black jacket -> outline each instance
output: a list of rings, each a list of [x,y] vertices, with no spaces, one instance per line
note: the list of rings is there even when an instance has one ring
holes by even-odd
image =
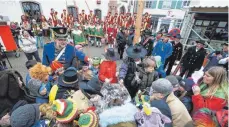
[[[117,42],[119,48],[125,48],[126,42],[127,44],[127,39],[124,33],[120,32],[119,32],[116,38]]]
[[[181,62],[184,68],[194,69],[198,69],[199,70],[202,66],[206,53],[206,50],[204,48],[200,49],[197,51],[196,50],[196,46],[195,46],[188,48],[188,49],[184,56],[183,57]]]
[[[175,43],[173,40],[171,43],[173,47],[173,51],[171,56],[169,58],[177,60],[180,60],[182,56],[183,49],[183,45],[180,43],[179,43],[175,45]]]

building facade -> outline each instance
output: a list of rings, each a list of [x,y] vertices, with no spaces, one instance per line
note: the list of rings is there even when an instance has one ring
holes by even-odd
[[[108,12],[111,8],[116,10],[113,12],[119,12],[123,10],[125,10],[126,13],[134,7],[129,5],[134,0],[117,0],[114,5],[113,3],[112,5],[112,0],[0,0],[0,15],[4,16],[8,16],[10,21],[20,22],[21,20],[21,15],[26,14],[28,15],[30,19],[35,19],[35,20],[39,19],[40,15],[44,15],[47,18],[52,17],[50,16],[51,8],[58,12],[58,18],[60,18],[61,14],[65,8],[68,12],[68,13],[72,14],[75,19],[77,18],[77,14],[84,10],[86,14],[90,14],[89,13],[91,9],[99,18],[104,19]]]
[[[223,0],[216,0],[212,1],[204,0],[201,0],[197,1],[191,2],[190,8],[187,12],[184,19],[184,24],[181,31],[181,35],[183,36],[183,43],[188,44],[186,45],[191,45],[193,44],[195,40],[205,40],[206,43],[208,48],[216,50],[221,50],[221,44],[226,42],[227,44],[228,40],[228,8],[227,1]]]
[[[153,32],[159,32],[157,31],[166,32],[174,28],[180,28],[182,27],[182,23],[185,13],[189,6],[190,2],[190,0],[146,0],[145,3],[145,7],[143,12],[146,13],[146,12],[150,14],[152,17],[152,26]],[[137,10],[137,1],[135,1],[134,6],[134,12],[138,11]]]

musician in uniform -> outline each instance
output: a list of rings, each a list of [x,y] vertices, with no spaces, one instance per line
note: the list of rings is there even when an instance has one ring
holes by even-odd
[[[58,14],[52,7],[51,9],[51,13],[50,13],[52,21],[52,27],[56,27],[58,24],[58,19],[57,14]]]
[[[164,67],[165,69],[168,64],[167,72],[166,70],[166,75],[170,75],[170,73],[172,69],[172,68],[174,65],[175,61],[180,61],[180,60],[182,56],[183,46],[180,42],[181,36],[182,35],[178,34],[174,37],[175,39],[176,40],[169,42],[171,43],[173,47],[173,51],[171,56],[168,58],[167,57]]]
[[[187,77],[190,77],[194,71],[197,71],[201,69],[206,53],[206,50],[204,48],[205,42],[201,40],[202,41],[196,41],[196,46],[191,46],[193,47],[188,48],[187,52],[185,53],[181,61],[182,69],[181,73],[180,74],[181,77],[183,77],[183,76],[187,70],[188,72]]]
[[[61,16],[63,27],[67,27],[68,26],[67,21],[68,15],[65,8],[64,10],[63,8],[63,14],[62,12]]]
[[[114,48],[114,43],[115,35],[114,37],[115,31],[114,27],[113,29],[113,24],[110,24],[107,30],[107,34],[108,38],[107,36],[108,42],[108,48]]]
[[[56,28],[51,28],[53,29],[55,42],[51,42],[45,45],[44,48],[43,53],[43,57],[42,64],[48,66],[49,66],[53,63],[52,62],[56,60],[63,64],[65,68],[72,67],[70,66],[75,66],[76,60],[76,59],[82,61],[88,62],[88,58],[84,53],[77,50],[73,45],[67,44],[67,40],[66,42],[67,36],[67,28],[61,27],[54,27]]]

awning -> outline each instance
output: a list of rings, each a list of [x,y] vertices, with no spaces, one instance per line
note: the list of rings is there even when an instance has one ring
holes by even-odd
[[[223,7],[221,6],[215,7],[211,6],[213,7],[205,6],[206,7],[202,6],[193,6],[195,7],[191,7],[189,13],[202,13],[217,14],[215,13],[220,14],[228,14],[228,6]]]

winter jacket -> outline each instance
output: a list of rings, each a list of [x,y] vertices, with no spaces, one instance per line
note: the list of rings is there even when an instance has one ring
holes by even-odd
[[[137,121],[138,127],[164,127],[165,123],[171,123],[171,121],[168,117],[161,113],[158,109],[154,107],[150,107],[151,113],[152,114],[148,115],[144,112],[144,110],[141,111],[136,113],[135,116],[135,120]]]
[[[27,38],[29,39],[23,38],[19,39],[19,45],[21,49],[22,47],[23,52],[28,53],[32,53],[36,51],[37,51],[36,42],[34,38],[32,37]]]
[[[100,65],[99,76],[99,80],[103,82],[105,82],[105,79],[107,78],[109,78],[107,79],[112,78],[111,83],[117,83],[116,70],[116,66],[117,66],[115,61],[103,61]]]
[[[117,42],[119,48],[125,48],[125,46],[127,42],[125,35],[124,34],[126,33],[119,32],[116,38]]]
[[[128,40],[127,44],[128,46],[132,46],[133,44],[134,34],[135,33],[131,34],[128,36]]]
[[[194,112],[201,108],[207,108],[211,110],[217,111],[223,109],[227,104],[227,99],[225,98],[228,98],[228,85],[224,85],[223,89],[218,88],[214,95],[212,96],[214,97],[206,97],[206,94],[208,90],[208,88],[206,84],[202,84],[200,87],[201,91],[201,93],[197,95],[193,95],[192,98],[194,108]]]
[[[141,91],[145,90],[147,87],[151,87],[153,81],[157,80],[159,77],[159,76],[158,72],[154,71],[151,73],[145,72],[143,68],[138,67],[138,71],[140,72],[139,77],[141,80],[139,88]]]
[[[171,111],[173,124],[173,127],[183,127],[188,126],[186,125],[192,123],[192,119],[189,113],[183,103],[175,96],[173,92],[167,97],[166,101],[169,106],[169,107]]]
[[[197,52],[196,50],[196,46],[192,47],[190,47],[185,54],[182,59],[181,63],[182,63],[184,68],[189,68],[191,70],[195,70],[195,69],[199,70],[202,66],[205,56],[206,52],[204,48],[200,49]]]
[[[121,106],[116,106],[105,110],[101,113],[99,115],[100,120],[99,123],[100,127],[137,127],[134,116],[137,112],[138,110],[135,105],[131,104],[132,103],[128,103]]]
[[[180,60],[182,56],[183,49],[183,45],[181,43],[175,44],[175,43],[173,40],[171,43],[173,47],[172,55],[167,59],[171,59],[169,60],[173,59],[176,60]]]
[[[167,43],[160,41],[159,41],[154,48],[152,54],[154,56],[161,56],[161,61],[164,65],[166,59],[172,55],[172,52],[173,48],[170,42],[169,44],[167,41]]]

